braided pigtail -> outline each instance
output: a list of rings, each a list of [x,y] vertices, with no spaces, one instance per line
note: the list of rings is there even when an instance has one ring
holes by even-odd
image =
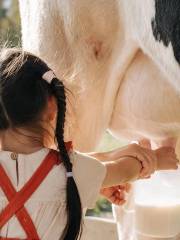
[[[81,234],[81,229],[82,211],[80,198],[76,184],[73,177],[69,176],[71,177],[67,177],[67,188],[66,186],[67,194],[67,207],[66,205],[67,213],[67,224],[64,231],[63,235],[61,239],[66,240],[75,240],[79,238]],[[62,160],[67,172],[71,174],[72,170],[72,164],[70,160],[69,156],[67,152],[64,140],[64,127],[65,119],[66,107],[66,103],[65,88],[62,82],[60,82],[57,78],[53,78],[51,82],[51,86],[54,96],[56,97],[58,109],[57,119],[56,130],[56,138],[61,157]]]

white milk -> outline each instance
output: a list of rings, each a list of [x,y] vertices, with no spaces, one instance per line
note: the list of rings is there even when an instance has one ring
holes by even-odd
[[[176,236],[180,234],[180,183],[176,181],[172,181],[171,184],[167,184],[165,172],[163,174],[163,179],[160,174],[156,174],[149,180],[143,180],[136,183],[135,190],[135,211],[134,215],[135,227],[135,232],[142,237],[137,237],[138,240],[159,239],[176,239]],[[176,186],[172,185],[173,182],[178,184]],[[179,180],[177,176],[174,177]]]
[[[180,231],[180,203],[179,205],[175,205],[157,206],[151,206],[136,204],[135,207],[135,224],[136,232],[143,233],[141,234],[146,235],[154,237],[166,238],[173,237],[178,235]]]

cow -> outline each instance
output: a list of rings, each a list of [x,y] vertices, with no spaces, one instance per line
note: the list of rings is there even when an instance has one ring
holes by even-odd
[[[175,146],[178,153],[178,139],[180,135],[180,100],[179,96],[180,90],[180,2],[176,0],[113,0],[109,1],[103,0],[43,0],[19,0],[22,30],[22,44],[24,49],[38,55],[46,61],[56,74],[58,78],[64,80],[71,93],[69,97],[65,140],[73,140],[75,148],[83,152],[92,151],[98,146],[104,133],[108,129],[111,134],[118,138],[122,138],[129,141],[136,140],[145,146],[150,142],[152,147],[163,146]]]

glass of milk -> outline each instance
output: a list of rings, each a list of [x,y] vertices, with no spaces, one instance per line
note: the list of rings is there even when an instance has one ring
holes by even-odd
[[[135,211],[134,216],[135,226],[136,240],[148,240],[152,239],[155,240],[157,239],[162,240],[168,239],[175,240],[180,233],[180,170],[176,171],[162,171],[153,175],[150,179],[137,181],[135,184]]]

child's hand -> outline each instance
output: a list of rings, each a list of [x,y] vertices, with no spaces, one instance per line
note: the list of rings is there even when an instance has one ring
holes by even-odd
[[[113,150],[109,152],[101,153],[95,153],[91,154],[91,156],[95,156],[98,159],[104,162],[113,160],[114,161],[119,160],[122,158],[127,158],[129,157],[134,158],[140,162],[141,162],[142,168],[139,177],[142,178],[146,178],[150,176],[156,169],[157,171],[157,158],[156,154],[153,150],[146,148],[143,147],[138,144],[133,143],[123,147]]]
[[[151,174],[153,174],[157,168],[157,163],[158,159],[157,158],[157,154],[153,150],[146,148],[143,147],[139,145],[134,143],[127,146],[127,154],[126,152],[125,156],[133,157],[140,161],[142,165],[142,168],[140,173],[139,178],[149,178]]]
[[[123,183],[133,181],[139,178],[148,178],[153,173],[157,170],[170,169],[177,169],[177,165],[178,161],[176,157],[174,148],[169,147],[165,147],[154,150],[143,147],[137,144],[129,144],[127,146],[113,150],[109,152],[99,153],[90,153],[89,155],[98,159],[106,166],[107,172],[106,176],[103,183],[103,186],[112,186],[120,184],[118,183]],[[111,195],[110,201],[116,201],[116,198],[113,198],[112,193],[113,188],[107,193]],[[119,199],[123,200],[123,197],[119,198]],[[106,195],[107,199],[109,196]]]
[[[171,169],[173,170],[178,168],[178,165],[179,161],[176,156],[174,148],[170,147],[163,147],[159,148],[153,151],[156,153],[157,159],[157,170],[167,170]]]
[[[154,151],[157,157],[157,163],[156,170],[164,170],[177,169],[179,161],[176,156],[174,147],[170,147],[166,146],[167,147],[163,146],[165,147],[161,147],[155,150]],[[151,149],[151,144],[149,140],[148,139],[144,139],[139,142],[139,145],[145,148]]]
[[[128,193],[129,192],[131,188],[131,184],[127,183],[125,184],[124,184],[116,186],[105,188],[101,189],[100,193],[112,203],[118,205],[122,205],[126,202],[125,197],[125,193]]]

